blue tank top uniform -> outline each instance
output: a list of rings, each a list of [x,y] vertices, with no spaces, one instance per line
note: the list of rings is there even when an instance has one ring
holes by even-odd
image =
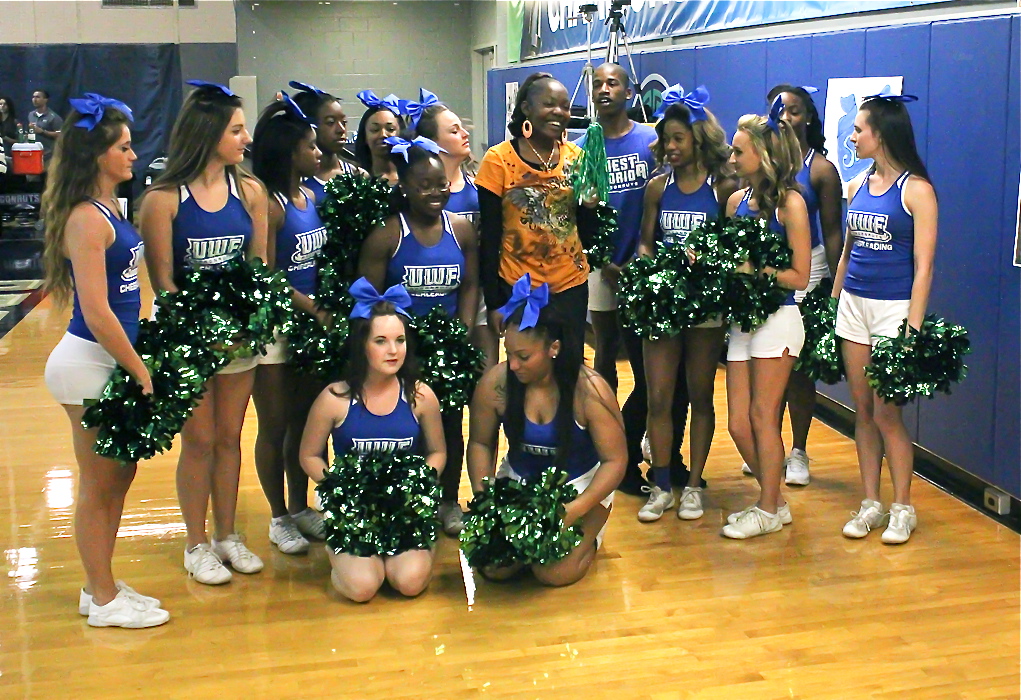
[[[465,176],[465,185],[460,191],[451,193],[445,209],[450,212],[459,214],[469,219],[473,225],[477,225],[480,217],[480,209],[478,197],[478,190],[471,178]]]
[[[334,453],[338,455],[352,453],[356,454],[406,452],[418,454],[421,429],[411,407],[406,399],[402,383],[398,400],[394,409],[388,415],[377,415],[369,411],[360,400],[352,397],[346,418],[342,423],[331,431]]]
[[[617,212],[618,229],[615,233],[612,262],[621,266],[634,257],[639,242],[643,207],[644,189],[656,166],[651,145],[657,138],[654,128],[644,124],[634,123],[631,130],[621,137],[604,139],[609,181],[609,193],[608,202]],[[585,136],[576,143],[584,148]]]
[[[712,180],[708,179],[698,190],[691,194],[686,194],[677,186],[674,173],[672,170],[668,175],[659,207],[656,236],[665,246],[683,245],[691,231],[704,223],[708,219],[713,219],[719,216],[720,207]]]
[[[413,300],[409,312],[415,317],[423,316],[437,306],[442,306],[452,318],[457,313],[458,292],[464,273],[465,257],[453,232],[448,214],[443,211],[442,216],[443,232],[438,243],[430,247],[421,244],[415,237],[403,214],[399,214],[401,234],[396,251],[387,266],[385,287],[400,284],[405,287]]]
[[[533,423],[525,416],[522,438],[520,444],[507,452],[507,462],[516,474],[526,480],[537,478],[541,473],[553,464],[557,456],[558,442],[556,420],[543,424]],[[565,467],[569,480],[576,479],[599,465],[599,457],[589,431],[574,422],[569,454]]]
[[[751,188],[748,188],[743,198],[735,211],[735,216],[743,217],[758,218],[758,212],[753,212],[750,207],[749,202],[751,195]],[[769,228],[781,234],[786,242],[786,230],[784,225],[779,222],[775,210],[769,222]],[[794,292],[792,289],[785,299],[782,305],[796,305],[794,297]]]
[[[219,211],[209,212],[200,207],[186,185],[180,185],[180,200],[177,214],[172,221],[172,233],[173,261],[175,278],[187,269],[217,267],[243,256],[248,247],[252,234],[252,220],[240,198],[237,182],[230,175],[226,175],[229,187],[227,201]]]
[[[290,200],[279,194],[276,195],[285,215],[283,225],[276,235],[275,248],[275,256],[277,267],[284,271],[291,287],[305,295],[312,295],[315,291],[317,279],[316,256],[326,240],[327,233],[312,200],[303,193],[305,200],[305,209],[300,209]]]
[[[877,300],[910,300],[914,274],[914,259],[913,255],[914,229],[913,216],[907,212],[903,202],[903,188],[910,174],[906,171],[881,195],[872,195],[869,190],[869,175],[865,178],[848,207],[847,216],[848,235],[853,236],[855,242],[851,248],[844,289],[859,297]]]
[[[316,204],[321,205],[325,199],[325,188],[327,181],[320,180],[318,177],[312,176],[304,180],[301,184],[313,193]],[[341,172],[338,174],[355,174],[358,172],[356,167],[342,160],[340,162]]]
[[[102,203],[92,200],[92,204],[106,217],[113,229],[115,236],[113,243],[106,249],[105,262],[109,305],[132,344],[136,341],[139,328],[139,316],[141,307],[140,288],[138,277],[138,267],[143,255],[144,246],[141,237],[130,222],[116,215]],[[67,333],[91,342],[97,342],[85,321],[76,286],[73,297],[73,309]],[[74,279],[72,267],[71,274],[73,283]]]
[[[811,165],[815,155],[815,149],[810,149],[805,157],[802,168],[796,176],[796,180],[800,186],[801,193],[805,201],[808,212],[810,229],[811,247],[815,248],[823,244],[819,214],[819,197],[811,183]]]

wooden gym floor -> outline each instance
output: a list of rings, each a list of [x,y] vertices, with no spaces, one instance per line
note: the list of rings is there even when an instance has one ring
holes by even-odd
[[[142,465],[125,508],[114,572],[139,590],[161,598],[173,617],[167,625],[149,630],[91,629],[75,611],[82,574],[72,537],[76,469],[65,415],[46,390],[42,377],[46,357],[65,329],[67,312],[54,313],[46,299],[0,341],[0,520],[5,562],[0,588],[0,698],[480,698],[919,699],[1019,698],[1019,536],[919,479],[913,491],[921,525],[908,545],[884,547],[877,532],[862,541],[844,539],[839,530],[861,500],[853,443],[820,423],[812,427],[812,482],[807,488],[787,491],[796,522],[781,533],[743,542],[720,537],[722,519],[755,499],[754,482],[740,475],[740,460],[725,430],[724,371],[717,378],[717,434],[708,468],[707,512],[698,522],[684,522],[669,514],[656,524],[636,522],[641,499],[618,494],[605,543],[590,574],[573,588],[547,590],[529,579],[499,586],[479,580],[474,608],[468,609],[455,540],[441,539],[433,583],[419,599],[405,600],[387,592],[365,606],[343,602],[330,592],[328,561],[321,546],[306,556],[284,556],[267,542],[268,509],[251,463],[256,421],[251,407],[245,429],[238,526],[267,567],[219,588],[195,584],[182,569],[183,528],[173,488],[177,450]],[[621,397],[631,388],[631,373],[621,361]]]

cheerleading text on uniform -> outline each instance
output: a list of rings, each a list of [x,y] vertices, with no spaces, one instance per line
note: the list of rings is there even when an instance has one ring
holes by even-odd
[[[138,269],[144,249],[144,243],[140,242],[131,249],[131,259],[121,274],[121,278],[124,283],[120,285],[119,290],[122,293],[134,291],[138,290],[140,286],[138,279]]]
[[[288,271],[292,272],[307,269],[315,265],[315,258],[327,239],[327,232],[325,227],[320,227],[310,231],[296,234],[296,240],[295,249],[291,256],[292,265],[288,267]]]
[[[881,251],[892,251],[894,247],[891,243],[892,235],[887,229],[889,218],[887,214],[881,214],[851,211],[847,215],[847,224],[855,239],[855,246]]]
[[[643,187],[648,178],[648,163],[637,153],[607,158],[607,170],[611,192],[621,192]]]
[[[366,439],[352,438],[353,451],[358,454],[377,453],[389,453],[407,451],[412,448],[414,441],[413,436],[408,438],[388,439]]]
[[[239,256],[244,247],[245,239],[244,235],[204,238],[187,238],[188,245],[185,263],[197,267],[210,267],[220,265]]]
[[[443,296],[454,292],[459,288],[461,281],[461,265],[405,266],[402,282],[412,296],[431,297]]]

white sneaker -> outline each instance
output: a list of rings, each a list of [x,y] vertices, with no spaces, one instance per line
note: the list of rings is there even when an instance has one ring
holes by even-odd
[[[121,580],[117,580],[115,583],[118,590],[123,592],[142,601],[150,607],[157,608],[161,608],[161,600],[140,594]],[[92,602],[93,596],[81,588],[79,600],[79,613],[83,616],[88,616],[90,611],[90,606]]]
[[[677,514],[678,518],[684,520],[692,520],[700,518],[704,514],[702,488],[696,487],[685,487],[680,498]]]
[[[846,523],[843,529],[843,536],[858,539],[866,537],[870,531],[880,526],[887,516],[882,510],[880,502],[868,499],[864,499],[861,503],[860,511],[852,512],[852,519]]]
[[[745,539],[775,532],[780,531],[783,525],[779,514],[770,514],[755,506],[741,513],[735,522],[726,524],[721,531],[724,536],[735,539]]]
[[[234,570],[246,574],[256,573],[262,570],[264,565],[261,559],[247,548],[239,535],[235,533],[230,535],[222,541],[212,540],[212,550],[220,559],[228,561]]]
[[[792,514],[791,514],[789,502],[788,502],[778,508],[777,514],[780,518],[782,525],[790,525],[793,521]],[[728,515],[727,520],[728,524],[733,524],[744,514],[757,506],[753,505],[741,511]]]
[[[902,544],[908,541],[913,531],[917,526],[917,517],[914,506],[892,503],[889,517],[889,523],[881,538],[882,542],[886,544]]]
[[[307,552],[309,548],[309,542],[301,533],[296,523],[289,514],[271,519],[269,527],[269,539],[271,543],[275,544],[283,554],[298,554]]]
[[[438,511],[439,518],[443,529],[446,534],[450,536],[458,536],[463,528],[463,512],[457,501],[450,502],[442,501],[439,506]]]
[[[646,463],[652,465],[651,444],[646,431],[641,441],[641,450],[642,456]]]
[[[217,585],[229,582],[233,576],[229,569],[223,566],[222,561],[207,543],[203,543],[190,550],[186,549],[184,556],[184,566],[191,576],[200,583],[211,585]]]
[[[93,600],[90,604],[89,613],[87,621],[90,626],[100,627],[147,628],[161,625],[169,620],[169,613],[163,609],[150,607],[145,602],[123,590],[119,590],[115,598],[104,606],[97,605]]]
[[[310,507],[306,507],[304,510],[291,516],[300,533],[307,538],[311,538],[319,540],[325,540],[326,534],[322,514]]]
[[[741,470],[743,475],[748,476],[754,476],[754,475],[750,467],[747,463],[742,463],[742,467]]]
[[[656,486],[641,486],[642,491],[650,494],[647,503],[638,511],[638,520],[642,522],[653,522],[660,519],[665,511],[671,508],[675,505],[675,499],[672,490],[664,490]]]
[[[805,451],[796,448],[792,449],[785,461],[786,467],[786,476],[785,483],[788,485],[804,486],[809,484],[810,480],[809,467],[809,459]]]

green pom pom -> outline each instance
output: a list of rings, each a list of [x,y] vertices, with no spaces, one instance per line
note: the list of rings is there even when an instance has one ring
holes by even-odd
[[[485,359],[484,353],[470,342],[467,330],[460,320],[452,317],[442,307],[437,306],[424,316],[412,319],[411,323],[416,331],[417,342],[416,355],[420,361],[421,378],[436,394],[443,413],[462,409],[470,402],[476,385],[483,372]]]
[[[284,328],[284,332],[287,337],[287,363],[300,373],[315,377],[327,383],[339,380],[342,376],[347,359],[346,354],[346,343],[349,331],[349,320],[345,312],[335,313],[329,326],[324,326],[314,317],[298,309],[294,309],[290,319]]]
[[[837,307],[837,300],[832,297],[833,280],[827,277],[821,280],[817,287],[807,294],[800,305],[805,331],[805,343],[793,369],[816,381],[821,381],[827,384],[836,384],[844,378],[843,360],[835,330]]]
[[[572,178],[572,185],[575,193],[579,200],[587,199],[593,194],[601,201],[607,201],[609,194],[609,178],[607,170],[607,158],[605,150],[605,143],[602,126],[597,122],[592,122],[586,131],[584,147]]]
[[[930,313],[918,331],[913,331],[906,337],[908,326],[906,319],[901,325],[897,337],[881,339],[873,349],[871,363],[865,370],[868,383],[882,399],[902,406],[920,396],[932,397],[936,392],[951,393],[951,384],[960,382],[966,377],[967,369],[963,357],[971,351],[967,330],[962,326],[950,324]]]
[[[653,257],[639,257],[628,264],[622,271],[619,282],[619,311],[624,324],[645,339],[656,340],[675,336],[682,330],[681,319],[684,313],[683,301],[688,294],[687,271],[689,264],[684,250],[679,246],[660,246]]]
[[[336,553],[346,553],[363,557],[380,555],[391,556],[404,551],[430,548],[435,544],[438,533],[437,517],[440,491],[436,473],[420,455],[405,452],[338,455],[316,489],[322,502],[327,545]]]
[[[140,385],[121,367],[116,368],[100,398],[85,410],[82,421],[84,428],[99,428],[95,449],[98,454],[124,462],[136,462],[167,450],[202,397],[208,380],[232,359],[263,351],[273,337],[273,331],[291,314],[290,290],[282,273],[271,273],[259,260],[251,264],[239,259],[221,267],[188,271],[181,279],[178,294],[159,293],[156,300],[158,311],[155,321],[141,320],[136,349],[149,370],[154,393],[147,397],[142,394]]]
[[[356,174],[343,174],[335,177],[326,184],[324,201],[317,208],[328,233],[327,240],[320,251],[318,259],[320,276],[317,294],[326,303],[344,297],[333,285],[338,283],[343,284],[345,294],[347,285],[356,279],[356,271],[362,245],[373,229],[382,224],[389,213],[390,184],[384,178],[366,178]],[[332,268],[324,279],[323,268]]]
[[[618,228],[617,211],[603,200],[596,206],[595,213],[599,223],[597,228],[584,250],[589,264],[592,269],[601,269],[612,262],[614,251],[613,238]]]
[[[469,564],[476,569],[487,567],[504,567],[516,563],[527,564],[548,564],[561,560],[580,544],[583,535],[580,526],[563,527],[564,505],[577,498],[577,491],[568,482],[568,474],[551,466],[533,480],[517,481],[509,478],[485,479],[483,491],[475,495],[469,505],[460,537],[461,547]]]

